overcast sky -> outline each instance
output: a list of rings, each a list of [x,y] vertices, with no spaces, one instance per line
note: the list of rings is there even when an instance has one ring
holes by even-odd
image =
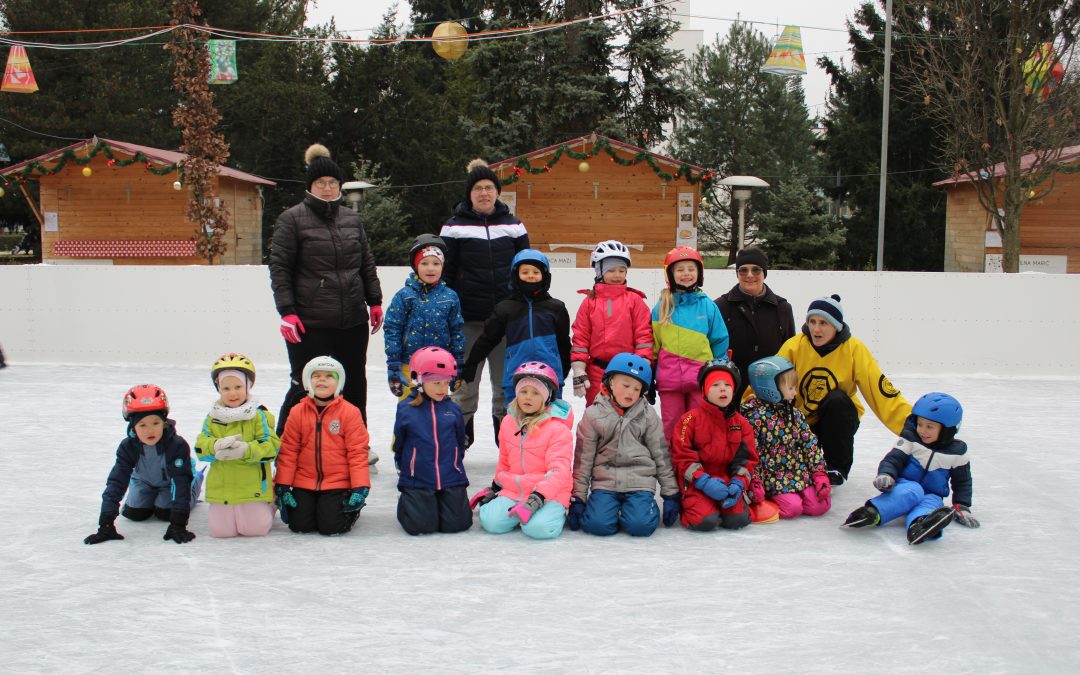
[[[804,0],[756,0],[752,2],[731,2],[724,0],[682,0],[674,5],[675,13],[685,29],[704,31],[705,42],[712,42],[718,33],[726,33],[735,18],[754,22],[756,28],[772,38],[788,24],[800,26],[808,70],[804,80],[807,104],[812,115],[821,113],[828,86],[828,77],[815,64],[818,55],[827,54],[835,60],[843,59],[847,62],[848,47],[845,23],[859,5],[859,0],[817,0],[811,3]],[[325,23],[334,17],[338,29],[349,32],[354,39],[366,37],[393,3],[389,0],[319,0],[309,13],[309,23]],[[399,20],[402,24],[408,20],[409,6],[406,0],[397,3]]]

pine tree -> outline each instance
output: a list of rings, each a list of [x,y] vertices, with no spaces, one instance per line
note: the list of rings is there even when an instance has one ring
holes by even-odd
[[[798,167],[791,167],[786,177],[777,188],[771,189],[772,207],[770,211],[758,215],[758,236],[769,253],[771,266],[780,269],[831,269],[835,267],[838,249],[843,245],[844,237],[840,227],[826,212],[807,177],[799,172]]]
[[[408,227],[408,217],[405,212],[401,198],[394,191],[385,189],[389,182],[382,173],[380,165],[366,160],[360,160],[353,165],[352,174],[354,179],[364,181],[376,186],[365,190],[358,204],[358,209],[376,261],[377,265],[409,265],[408,253],[412,236]]]
[[[677,71],[684,58],[679,52],[667,46],[678,25],[671,17],[672,9],[666,5],[622,15],[618,20],[618,29],[623,42],[616,50],[616,70],[622,73],[618,90],[619,107],[627,140],[641,147],[655,146],[665,140],[665,125],[674,119],[675,111],[685,103],[685,92],[678,87],[676,81]],[[640,0],[624,0],[612,4],[619,9],[641,7],[645,4]]]

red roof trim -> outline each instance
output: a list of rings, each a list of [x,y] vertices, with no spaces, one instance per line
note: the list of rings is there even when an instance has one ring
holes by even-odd
[[[1057,161],[1064,163],[1070,163],[1080,158],[1080,145],[1062,147],[1061,154]],[[934,182],[931,186],[940,187],[962,183],[970,183],[975,181],[967,174],[962,174]],[[1021,157],[1021,169],[1025,171],[1030,169],[1035,160],[1035,153],[1031,153]],[[994,165],[992,170],[994,177],[1001,177],[1004,173],[1004,162]]]

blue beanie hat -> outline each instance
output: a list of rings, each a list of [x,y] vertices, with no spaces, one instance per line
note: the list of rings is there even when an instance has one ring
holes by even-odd
[[[833,295],[816,299],[811,302],[807,312],[807,318],[815,315],[820,316],[830,323],[837,331],[842,331],[844,324],[844,320],[843,309],[841,303],[841,298],[837,293]]]

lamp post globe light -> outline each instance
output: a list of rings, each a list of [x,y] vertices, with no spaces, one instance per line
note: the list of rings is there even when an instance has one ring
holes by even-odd
[[[738,202],[739,212],[736,252],[743,249],[745,228],[745,212],[746,202],[750,199],[753,188],[760,188],[769,187],[769,183],[755,176],[735,175],[720,180],[717,184],[727,186],[731,188],[733,198]]]
[[[363,181],[355,180],[343,183],[341,187],[345,199],[354,211],[358,211],[358,206],[362,196],[363,190],[374,187],[376,185]]]

